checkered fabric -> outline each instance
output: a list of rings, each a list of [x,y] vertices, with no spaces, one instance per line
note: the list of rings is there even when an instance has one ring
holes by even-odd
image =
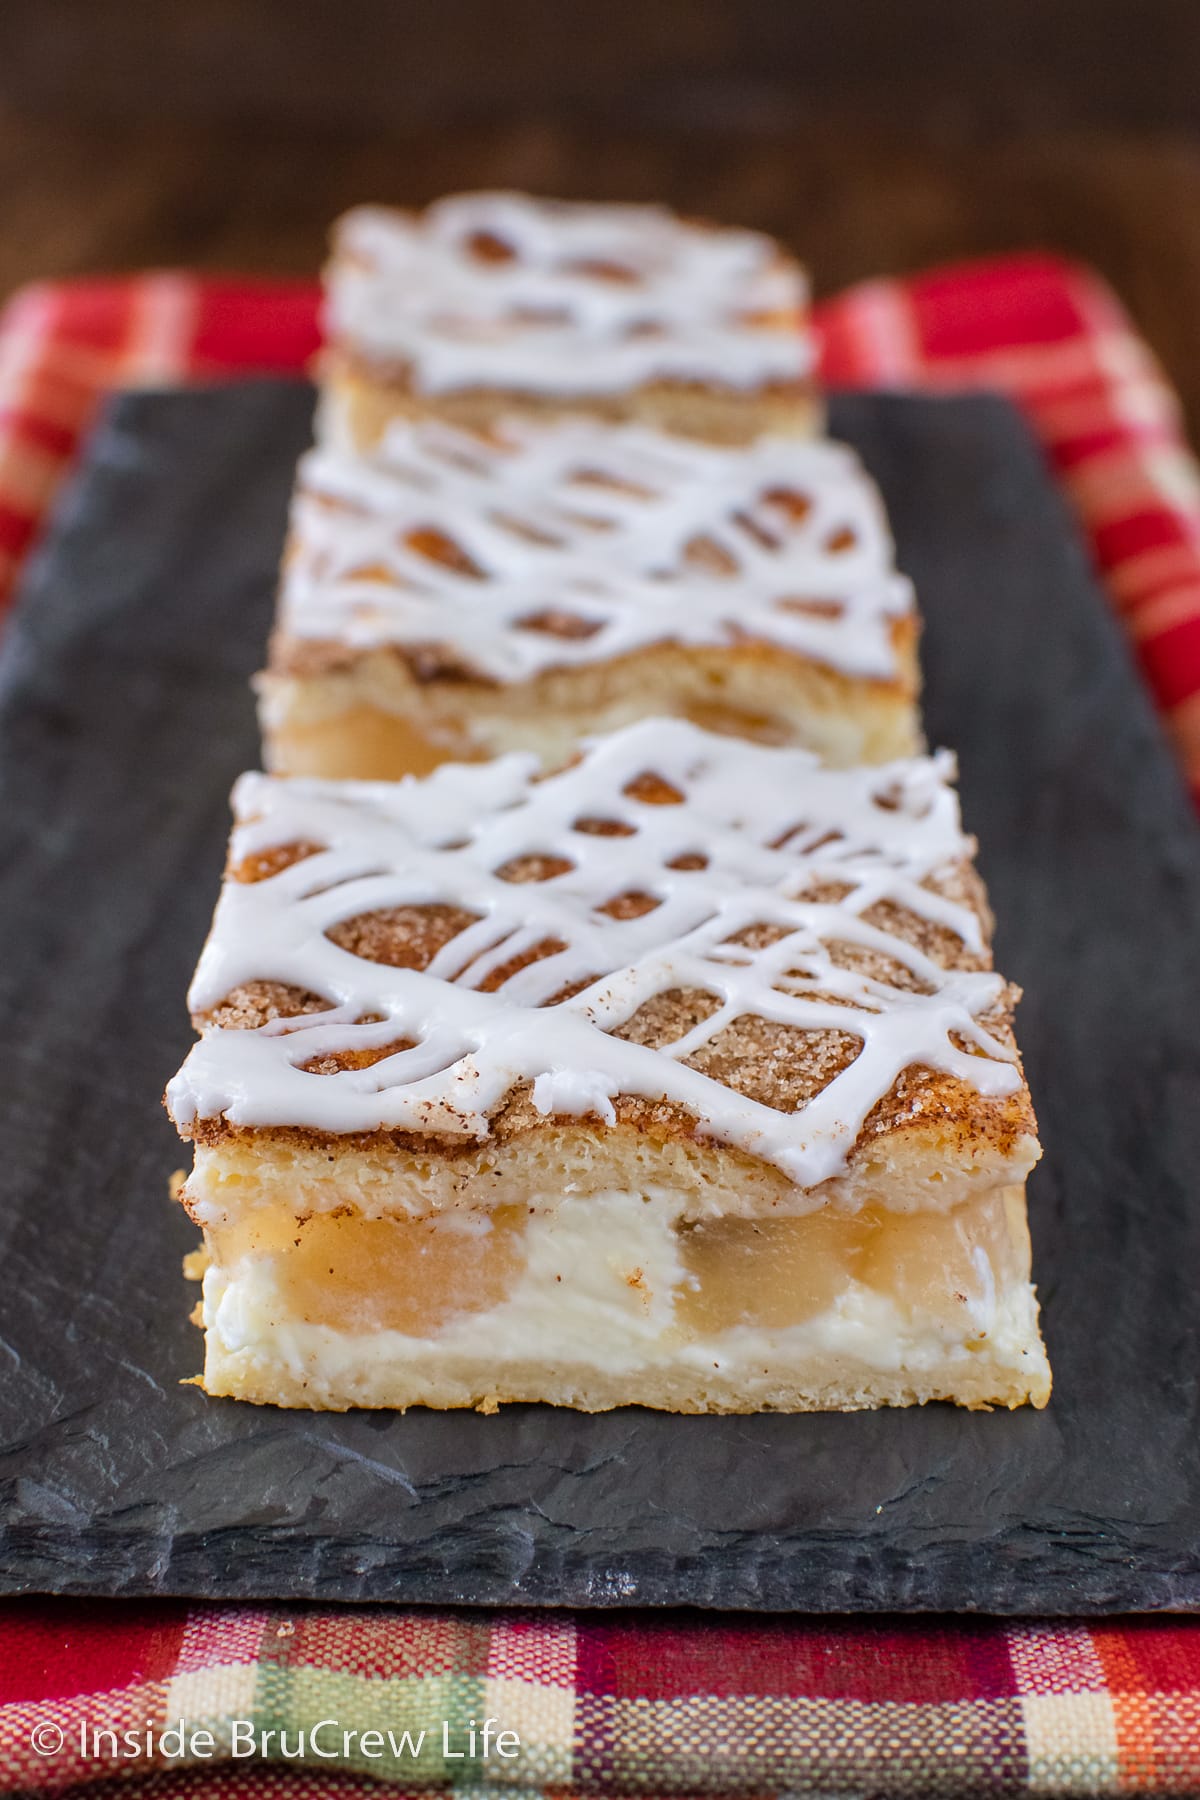
[[[911,1620],[770,1622],[733,1617],[471,1614],[358,1611],[193,1609],[181,1603],[98,1605],[47,1601],[8,1603],[0,1629],[0,1778],[56,1795],[81,1783],[129,1796],[157,1768],[153,1794],[308,1797],[389,1783],[413,1794],[576,1796],[900,1797],[1180,1794],[1200,1789],[1200,1634],[1185,1625],[1146,1620],[1080,1625]],[[481,1755],[480,1730],[489,1717],[520,1739],[515,1756]],[[209,1739],[179,1748],[161,1732],[180,1723]]]
[[[821,1796],[1144,1795],[1200,1793],[1200,1621],[754,1620],[731,1616],[514,1614],[192,1607],[182,1603],[87,1604],[42,1600],[0,1604],[0,1791],[302,1800],[392,1786],[410,1794],[573,1796]],[[1200,476],[1183,440],[1175,397],[1114,299],[1094,275],[1051,258],[1029,257],[861,286],[819,311],[825,377],[832,385],[1003,389],[1023,406],[1069,494],[1200,801]],[[316,346],[316,290],[308,283],[238,282],[163,273],[24,289],[0,318],[0,607],[103,395],[113,387],[302,371]],[[484,1720],[519,1739],[517,1755],[481,1754]]]

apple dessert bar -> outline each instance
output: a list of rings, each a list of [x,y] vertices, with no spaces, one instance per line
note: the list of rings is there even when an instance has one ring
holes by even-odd
[[[662,206],[568,202],[486,191],[445,197],[420,212],[369,206],[353,209],[336,224],[326,276],[320,429],[325,439],[369,449],[392,418],[435,415],[471,426],[489,422],[498,412],[546,415],[567,408],[602,418],[642,421],[672,432],[717,441],[744,441],[763,432],[807,435],[820,426],[805,271],[774,240],[756,232],[682,218]]]
[[[575,418],[505,419],[482,431],[431,419],[393,423],[370,456],[320,447],[301,461],[268,667],[258,681],[267,766],[275,772],[386,779],[517,749],[534,749],[549,766],[563,761],[581,737],[663,713],[758,741],[804,744],[835,764],[886,760],[919,749],[917,615],[911,584],[899,573],[880,495],[855,455],[842,444],[764,438],[736,447],[686,440],[643,426]]]
[[[588,742],[569,766],[548,776],[529,752],[393,784],[242,777],[225,883],[190,996],[199,1038],[167,1093],[170,1113],[196,1152],[181,1198],[205,1236],[203,1385],[207,1393],[300,1407],[477,1407],[536,1400],[596,1411],[630,1403],[685,1412],[864,1408],[945,1399],[971,1407],[1044,1405],[1051,1385],[1031,1280],[1024,1179],[1041,1152],[1011,1026],[1016,993],[991,966],[989,913],[943,753],[839,772],[801,750],[736,741],[678,720],[648,720]]]

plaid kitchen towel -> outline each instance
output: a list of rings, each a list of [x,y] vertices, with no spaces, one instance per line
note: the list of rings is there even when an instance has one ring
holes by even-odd
[[[296,1800],[394,1787],[412,1795],[614,1796],[847,1796],[1200,1794],[1200,1621],[1141,1619],[1099,1623],[711,1618],[658,1615],[485,1614],[36,1601],[0,1603],[0,1795],[25,1791]],[[1175,396],[1113,297],[1093,274],[1050,257],[1027,257],[863,285],[819,309],[825,379],[837,386],[1003,389],[1023,406],[1072,500],[1200,802],[1200,476],[1184,441]],[[315,287],[156,273],[23,289],[0,317],[0,608],[103,395],[114,386],[190,382],[245,373],[301,373],[317,345]]]
[[[477,1800],[575,1800],[575,1796],[912,1797],[1195,1793],[1200,1786],[1200,1633],[1154,1619],[1086,1624],[906,1620],[773,1622],[736,1617],[448,1613],[190,1608],[182,1603],[99,1605],[46,1601],[9,1603],[0,1630],[0,1774],[51,1795],[83,1783],[123,1794],[220,1795],[232,1800],[335,1794],[385,1782],[416,1796],[451,1792]]]

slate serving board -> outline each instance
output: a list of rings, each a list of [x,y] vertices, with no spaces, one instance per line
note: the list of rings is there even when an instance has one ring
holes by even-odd
[[[963,801],[998,913],[1000,965],[1028,989],[1019,1024],[1047,1151],[1031,1190],[1035,1262],[1057,1386],[1045,1414],[969,1415],[947,1408],[846,1416],[675,1419],[633,1409],[593,1418],[526,1406],[470,1415],[304,1415],[211,1401],[181,1384],[201,1359],[179,1263],[194,1234],[165,1188],[182,1157],[157,1099],[190,1041],[182,998],[218,887],[231,779],[258,756],[247,678],[263,652],[292,465],[309,434],[311,395],[299,387],[265,383],[119,399],[111,408],[28,576],[0,667],[0,1589],[89,1593],[828,1610],[937,1608],[1037,1614],[1200,1606],[1200,1432],[1197,1419],[1200,1240],[1200,831],[1062,506],[1019,419],[999,400],[858,397],[834,404],[834,428],[859,446],[881,482],[925,611],[929,733],[961,751]]]

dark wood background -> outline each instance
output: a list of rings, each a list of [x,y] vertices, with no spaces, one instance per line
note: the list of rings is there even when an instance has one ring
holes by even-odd
[[[1093,261],[1119,289],[1182,391],[1193,425],[1200,425],[1200,0],[558,0],[0,0],[0,294],[33,277],[161,264],[303,272],[316,268],[328,219],[356,199],[421,200],[456,186],[508,184],[570,195],[656,198],[778,232],[810,262],[819,293],[866,275],[1015,247],[1050,246]]]

